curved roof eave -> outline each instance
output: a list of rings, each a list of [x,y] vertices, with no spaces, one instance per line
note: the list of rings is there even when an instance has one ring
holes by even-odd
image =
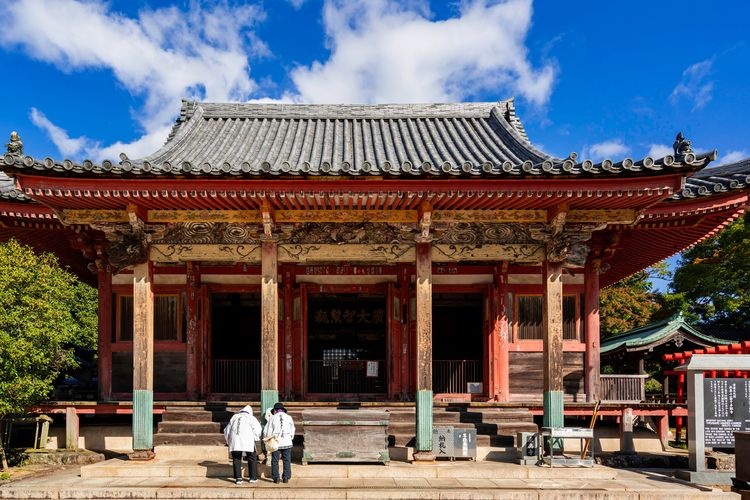
[[[165,145],[154,153],[138,160],[132,160],[121,154],[119,163],[105,160],[98,164],[89,160],[81,162],[5,155],[4,164],[8,168],[48,175],[147,177],[256,178],[329,176],[431,179],[448,178],[579,178],[635,177],[670,173],[692,173],[703,168],[716,157],[715,153],[671,155],[658,159],[647,157],[637,161],[627,158],[617,161],[606,159],[596,163],[586,159],[579,161],[575,155],[559,160],[535,148],[528,139],[511,100],[491,103],[357,105],[319,105],[208,103],[183,102],[181,113]]]

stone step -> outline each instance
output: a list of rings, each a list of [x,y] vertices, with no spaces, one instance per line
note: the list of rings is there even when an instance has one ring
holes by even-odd
[[[219,433],[209,434],[166,433],[159,432],[153,436],[154,446],[163,445],[184,445],[207,446],[225,446],[225,441],[223,435]]]
[[[172,460],[193,460],[197,463],[212,462],[223,462],[230,459],[229,450],[226,445],[221,446],[215,445],[211,446],[203,445],[157,445],[153,448],[157,461]]]
[[[158,423],[157,430],[158,433],[188,433],[192,434],[211,433],[221,433],[225,424],[218,422],[211,422],[177,421],[163,421]]]
[[[442,461],[433,464],[416,465],[405,463],[395,462],[388,466],[368,464],[316,463],[304,466],[293,463],[293,478],[392,478],[453,478],[492,479],[503,478],[562,479],[571,478],[571,468],[527,467],[511,463],[459,461],[449,463]],[[153,477],[231,477],[231,461],[226,458],[218,461],[206,460],[199,462],[192,460],[168,460],[158,459],[147,462],[136,462],[119,459],[113,459],[98,463],[81,467],[81,478]],[[593,467],[584,469],[586,480],[597,480],[616,479],[617,469],[605,467]],[[270,477],[270,469],[267,464],[259,464],[259,472],[262,478]]]
[[[162,421],[169,421],[216,422],[228,422],[233,414],[232,412],[218,411],[207,411],[203,410],[187,411],[181,410],[179,411],[165,411],[162,415]]]
[[[499,435],[506,435],[514,437],[519,432],[538,432],[538,426],[532,422],[521,422],[505,423],[498,423],[500,424],[488,423],[477,423],[473,424],[476,429],[478,434]]]
[[[525,412],[486,411],[462,411],[460,412],[454,412],[459,415],[460,422],[501,422],[524,421],[533,421],[533,416],[530,412],[524,411]]]

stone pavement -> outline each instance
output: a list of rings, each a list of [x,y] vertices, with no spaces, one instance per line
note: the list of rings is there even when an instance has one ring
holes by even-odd
[[[390,466],[358,464],[311,464],[304,466],[293,464],[293,477],[288,484],[274,484],[267,476],[271,472],[263,465],[259,466],[263,477],[255,484],[234,485],[229,463],[176,461],[131,462],[115,459],[97,464],[15,481],[0,487],[0,498],[71,499],[242,499],[248,498],[279,499],[486,499],[502,498],[525,499],[626,499],[679,500],[740,497],[712,488],[687,484],[658,472],[621,470],[598,466],[591,468],[555,468],[519,465],[495,462],[442,462],[426,465],[392,462]]]

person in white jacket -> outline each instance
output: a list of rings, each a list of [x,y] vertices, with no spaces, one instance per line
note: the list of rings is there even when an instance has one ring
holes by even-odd
[[[234,415],[224,430],[224,436],[230,450],[233,462],[233,471],[236,484],[242,484],[242,471],[241,466],[243,453],[245,454],[248,463],[249,477],[249,483],[255,483],[258,479],[258,475],[257,452],[255,448],[255,442],[261,438],[261,426],[257,418],[253,416],[251,406],[247,405]]]
[[[286,410],[280,401],[273,406],[271,418],[267,421],[264,431],[264,438],[275,436],[278,442],[278,449],[272,452],[271,459],[272,476],[274,483],[280,483],[278,466],[279,456],[283,461],[283,471],[281,479],[286,484],[291,478],[291,456],[292,442],[296,431],[292,417],[288,415]]]

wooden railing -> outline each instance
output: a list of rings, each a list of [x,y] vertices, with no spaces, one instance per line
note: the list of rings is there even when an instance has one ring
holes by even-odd
[[[212,359],[212,386],[211,388],[213,393],[259,393],[261,387],[260,360]]]
[[[308,360],[308,393],[341,394],[385,393],[387,389],[386,378],[386,366],[384,360]]]
[[[483,382],[482,363],[480,360],[433,360],[432,366],[433,374],[433,393],[467,393],[467,382]]]
[[[607,374],[609,375],[600,375],[602,401],[631,402],[640,402],[645,400],[645,382],[649,375]]]

